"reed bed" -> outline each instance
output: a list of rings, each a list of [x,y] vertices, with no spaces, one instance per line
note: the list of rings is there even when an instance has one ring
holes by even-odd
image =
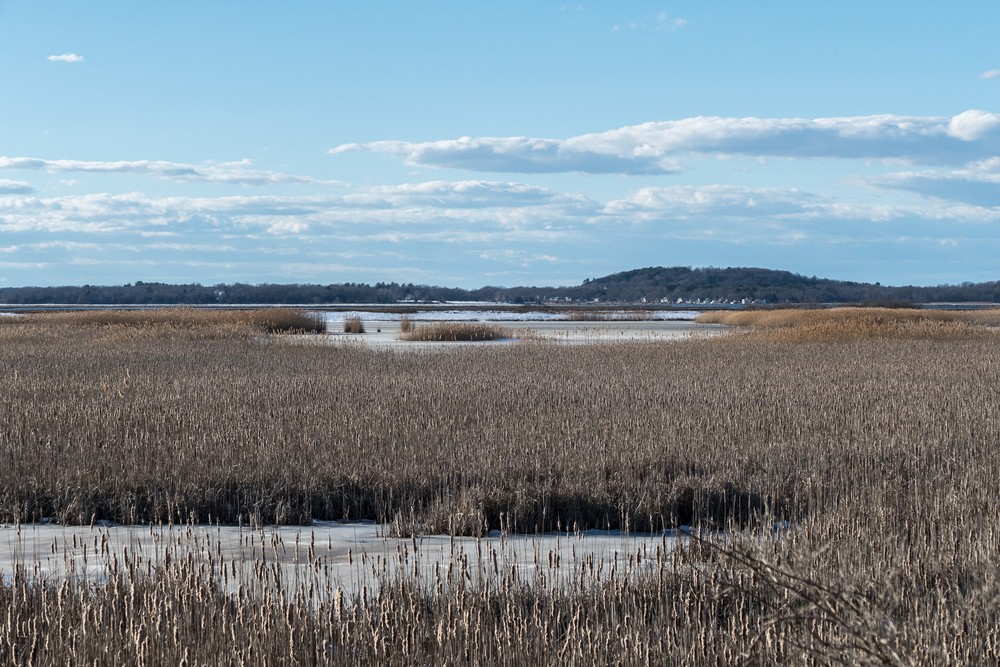
[[[992,664],[998,656],[994,606],[962,607],[951,589],[918,598],[880,582],[859,582],[821,557],[803,563],[801,543],[796,550],[695,544],[669,556],[662,551],[630,554],[619,570],[598,559],[579,559],[568,574],[559,574],[549,555],[540,554],[530,572],[520,572],[497,559],[494,565],[468,567],[459,556],[426,578],[404,572],[386,577],[382,560],[359,557],[358,567],[377,578],[377,584],[349,595],[325,571],[322,555],[301,580],[284,581],[272,553],[253,564],[167,547],[170,558],[154,563],[137,554],[111,561],[98,550],[90,560],[106,559],[104,580],[99,586],[70,579],[59,582],[34,579],[30,571],[16,570],[0,588],[5,617],[0,633],[0,653],[10,664],[217,665],[276,664],[618,664],[622,665],[809,664]],[[991,582],[980,578],[968,581],[986,596],[996,591]],[[903,586],[927,585],[910,575],[899,575],[890,583]],[[402,565],[411,554],[404,548],[397,557]]]
[[[220,335],[230,335],[242,329],[258,332],[273,333],[289,332],[298,333],[321,333],[326,331],[326,323],[323,318],[302,310],[287,308],[271,308],[236,310],[211,309],[184,307],[165,307],[165,308],[131,310],[90,310],[32,313],[22,315],[5,323],[10,324],[17,322],[35,323],[60,328],[60,335],[75,327],[97,327],[127,329],[148,329],[171,333],[183,330],[216,332]]]
[[[623,309],[616,310],[581,309],[566,312],[564,320],[573,321],[644,321],[655,319],[653,315],[649,310]]]
[[[834,308],[830,309],[787,309],[735,311],[703,313],[696,318],[697,322],[707,324],[722,324],[747,329],[750,336],[791,343],[816,342],[844,342],[880,339],[885,340],[920,339],[947,341],[994,338],[1000,340],[1000,310],[952,311],[899,308]]]
[[[407,341],[420,342],[492,341],[510,337],[510,333],[503,327],[486,323],[472,322],[436,322],[424,325],[414,326],[407,317],[405,323],[401,320],[399,339]]]
[[[1000,309],[972,310],[943,310],[908,308],[862,307],[841,307],[828,309],[814,308],[800,308],[757,309],[704,312],[694,320],[706,324],[721,324],[738,327],[779,328],[814,326],[853,328],[859,332],[867,328],[896,327],[895,332],[902,333],[905,326],[917,327],[930,325],[959,324],[981,327],[1000,327]],[[932,325],[928,330],[934,332]]]
[[[962,335],[808,337],[789,341],[772,332],[674,343],[628,343],[572,347],[544,344],[457,348],[416,355],[350,346],[265,345],[256,337],[166,335],[156,340],[105,336],[101,327],[15,320],[0,324],[0,521],[56,521],[305,523],[312,519],[370,518],[395,524],[397,532],[507,533],[602,528],[645,530],[687,524],[724,531],[721,537],[695,538],[675,555],[641,554],[635,566],[596,575],[602,563],[583,563],[570,581],[550,573],[543,553],[533,574],[497,570],[490,579],[457,570],[431,582],[400,575],[347,600],[318,568],[297,594],[285,592],[264,560],[247,570],[237,595],[224,592],[219,565],[178,557],[169,564],[124,563],[104,585],[37,580],[27,572],[3,574],[0,652],[14,664],[117,663],[200,663],[573,664],[995,664],[1000,658],[1000,495],[1000,349],[992,329],[965,324]]]
[[[343,329],[344,333],[357,334],[365,333],[365,324],[359,316],[351,316],[344,319]]]

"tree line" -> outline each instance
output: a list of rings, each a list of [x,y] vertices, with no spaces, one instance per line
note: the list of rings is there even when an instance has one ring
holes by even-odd
[[[647,267],[586,280],[581,285],[556,287],[484,287],[472,290],[397,282],[319,284],[175,284],[139,281],[125,285],[109,286],[0,287],[0,304],[15,305],[39,304],[102,305],[149,305],[153,304],[224,305],[278,304],[287,305],[386,304],[455,301],[486,301],[522,304],[561,302],[683,303],[720,301],[775,304],[846,303],[890,303],[969,302],[1000,303],[1000,281],[933,286],[895,286],[834,280],[760,268],[735,268]]]

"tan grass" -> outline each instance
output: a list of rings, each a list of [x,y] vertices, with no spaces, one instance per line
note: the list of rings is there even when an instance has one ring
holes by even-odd
[[[365,333],[365,327],[362,319],[358,316],[350,316],[345,318],[343,327],[344,333],[357,334]]]
[[[1000,310],[962,311],[892,308],[834,308],[830,309],[794,309],[719,311],[704,313],[697,318],[696,323],[717,324],[754,329],[758,336],[789,342],[841,341],[875,339],[928,338],[944,340],[954,340],[975,337],[996,338],[995,330],[1000,324]]]
[[[469,533],[609,528],[652,529],[683,524],[726,530],[720,539],[695,540],[675,555],[640,553],[612,574],[599,559],[577,564],[571,577],[551,570],[545,553],[530,572],[514,571],[499,558],[495,569],[442,568],[432,582],[400,575],[345,601],[319,561],[289,595],[266,560],[246,566],[176,557],[169,564],[125,563],[103,585],[32,579],[30,572],[1,573],[0,655],[12,664],[89,664],[128,660],[135,663],[254,663],[458,664],[516,659],[538,664],[996,664],[1000,658],[1000,584],[995,557],[1000,535],[1000,412],[1000,361],[996,340],[972,325],[933,319],[892,321],[900,327],[964,327],[980,334],[812,339],[807,346],[757,334],[658,344],[472,346],[411,356],[353,346],[266,346],[258,336],[106,339],[106,328],[40,319],[0,325],[0,520],[228,521],[259,524],[346,518],[397,519],[399,532],[429,530]],[[239,594],[223,594],[224,577],[236,577]]]
[[[36,323],[51,325],[92,326],[127,328],[158,327],[173,330],[221,327],[223,332],[242,327],[270,333],[285,332],[325,332],[325,320],[301,310],[286,308],[251,309],[243,310],[206,309],[187,307],[167,307],[163,308],[131,310],[91,310],[31,313],[18,318],[13,318],[1,324]]]
[[[399,339],[408,341],[427,342],[487,341],[503,339],[510,337],[510,333],[502,327],[486,323],[454,322],[436,322],[409,328],[406,332],[401,329]]]
[[[649,310],[626,309],[612,310],[584,309],[566,311],[564,319],[571,321],[646,321],[654,318]]]

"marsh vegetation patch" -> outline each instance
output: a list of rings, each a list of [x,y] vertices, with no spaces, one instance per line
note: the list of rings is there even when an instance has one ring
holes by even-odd
[[[497,565],[492,580],[476,580],[458,565],[429,582],[399,571],[349,599],[319,565],[291,596],[265,559],[245,572],[245,587],[235,597],[224,589],[233,564],[223,558],[206,568],[179,557],[168,564],[129,560],[100,587],[33,580],[26,571],[5,576],[0,591],[10,622],[0,632],[0,649],[20,662],[87,660],[108,650],[149,652],[154,630],[139,619],[160,618],[167,654],[180,656],[195,643],[190,627],[209,627],[199,643],[281,660],[455,662],[474,654],[496,662],[516,653],[537,662],[667,662],[682,654],[684,664],[753,663],[995,664],[1000,587],[995,558],[1000,531],[1000,500],[992,490],[1000,474],[1000,357],[989,321],[934,324],[856,319],[824,324],[823,335],[811,335],[810,323],[676,343],[603,343],[574,347],[543,343],[462,347],[416,354],[349,345],[270,345],[241,328],[171,326],[123,327],[3,317],[0,327],[0,513],[5,521],[230,522],[254,526],[366,518],[394,525],[396,534],[418,541],[427,533],[482,534],[664,529],[686,523],[721,532],[664,554],[637,554],[617,563],[581,562],[570,577],[553,570],[546,553],[531,568]],[[127,619],[100,632],[71,633],[101,618]]]

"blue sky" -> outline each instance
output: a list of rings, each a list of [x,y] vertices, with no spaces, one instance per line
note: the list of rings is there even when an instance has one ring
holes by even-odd
[[[1000,2],[929,3],[559,2],[170,2],[0,0],[0,286],[127,283],[137,281],[224,283],[414,282],[453,286],[564,285],[641,266],[755,266],[841,279],[924,285],[1000,279]]]

